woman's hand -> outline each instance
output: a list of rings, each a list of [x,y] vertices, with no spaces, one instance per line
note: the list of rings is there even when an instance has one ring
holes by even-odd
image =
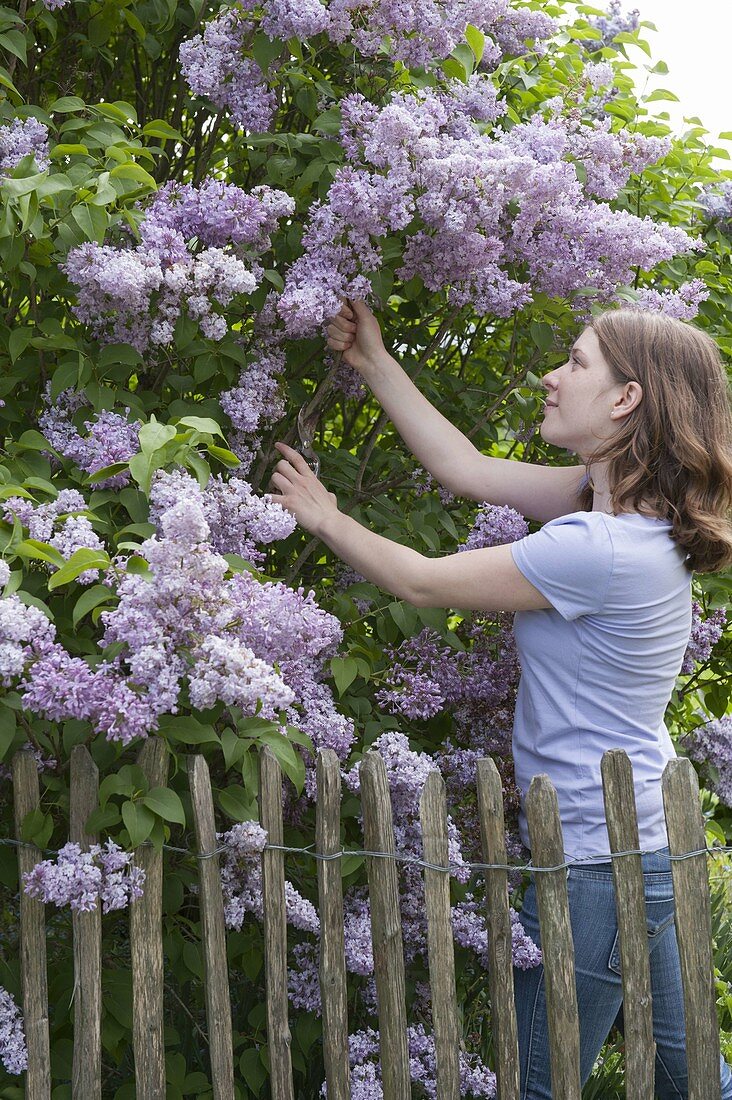
[[[342,353],[344,362],[354,368],[367,378],[372,370],[378,366],[380,362],[389,357],[384,346],[378,321],[374,315],[364,302],[358,301],[345,302],[328,327],[328,346],[333,350]]]
[[[271,498],[296,517],[298,524],[313,534],[318,534],[326,520],[339,512],[335,494],[328,492],[313,472],[304,458],[294,449],[281,442],[276,442],[275,446],[284,458],[277,463],[269,484],[276,490],[271,493]]]

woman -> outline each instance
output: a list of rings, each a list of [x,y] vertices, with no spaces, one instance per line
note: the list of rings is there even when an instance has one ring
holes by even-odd
[[[568,872],[581,1036],[581,1077],[585,1081],[621,1007],[622,993],[611,868],[600,777],[601,755],[612,746],[626,749],[633,763],[641,848],[654,854],[644,857],[653,1000],[657,1096],[666,1098],[687,1096],[683,1007],[660,776],[674,752],[663,718],[690,634],[692,571],[716,571],[732,563],[732,421],[724,374],[715,343],[699,330],[661,315],[624,310],[606,312],[583,329],[566,362],[543,377],[546,394],[541,436],[577,455],[582,464],[553,468],[484,456],[423,397],[384,347],[378,323],[364,303],[345,304],[329,328],[329,345],[362,374],[408,446],[439,483],[459,496],[511,507],[545,526],[516,543],[432,559],[371,532],[343,513],[298,453],[283,445],[272,480],[275,499],[365,578],[415,605],[516,612],[514,628],[522,669],[513,734],[516,779],[524,793],[534,774],[547,773],[557,789],[567,858],[584,861]],[[515,972],[523,1100],[551,1098],[543,969]],[[534,884],[527,888],[521,919],[531,936],[539,941]],[[722,1064],[723,1100],[732,1100],[732,1073]],[[523,842],[528,843],[525,819],[520,820]]]

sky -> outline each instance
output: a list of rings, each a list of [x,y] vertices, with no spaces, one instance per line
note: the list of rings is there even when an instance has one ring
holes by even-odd
[[[653,22],[657,28],[657,33],[644,28],[644,36],[652,51],[652,63],[663,59],[670,69],[666,76],[650,76],[647,91],[663,86],[676,94],[681,102],[656,103],[652,105],[655,109],[668,110],[674,130],[679,131],[684,127],[683,116],[698,116],[710,133],[706,140],[715,143],[719,132],[732,131],[732,84],[729,73],[729,53],[732,40],[732,0],[644,0],[624,0],[623,11],[639,8],[641,20]],[[634,49],[628,52],[634,62],[649,64],[648,58],[640,50]],[[641,71],[635,81],[640,91],[645,73]],[[732,141],[719,143],[727,147],[732,157]],[[720,168],[728,163],[719,161]]]

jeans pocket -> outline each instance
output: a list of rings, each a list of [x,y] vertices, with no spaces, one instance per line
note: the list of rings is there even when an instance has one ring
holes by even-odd
[[[649,950],[652,949],[657,938],[670,926],[674,919],[674,902],[673,897],[646,901],[646,927]],[[622,975],[619,941],[619,932],[616,933],[608,961],[608,968],[618,975]]]

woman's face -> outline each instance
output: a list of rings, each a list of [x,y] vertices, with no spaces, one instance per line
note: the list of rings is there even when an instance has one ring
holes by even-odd
[[[609,367],[601,352],[598,338],[594,330],[588,326],[582,333],[571,348],[567,362],[543,376],[542,383],[547,391],[540,434],[545,441],[575,453],[583,459],[588,458],[601,442],[611,437],[620,425],[621,397],[627,385],[614,381]]]

